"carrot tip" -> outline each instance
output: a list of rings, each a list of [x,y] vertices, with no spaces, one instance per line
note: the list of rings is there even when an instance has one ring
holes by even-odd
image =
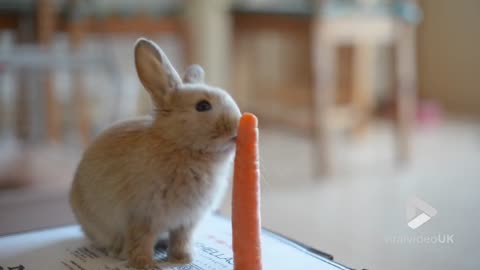
[[[258,124],[258,122],[257,118],[254,114],[250,113],[244,113],[241,117],[240,121],[240,125],[243,126],[245,126],[250,129],[255,128],[257,128]]]

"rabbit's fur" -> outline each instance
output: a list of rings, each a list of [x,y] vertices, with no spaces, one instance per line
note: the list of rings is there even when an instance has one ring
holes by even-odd
[[[135,46],[135,64],[139,78],[151,97],[155,108],[152,116],[117,123],[99,135],[86,150],[75,174],[70,196],[70,201],[75,215],[86,235],[97,246],[105,249],[115,257],[128,260],[129,265],[139,268],[153,267],[153,247],[160,236],[168,234],[168,251],[169,261],[185,263],[192,261],[192,234],[200,219],[208,213],[223,194],[234,153],[235,139],[240,112],[234,100],[223,90],[203,84],[204,72],[200,66],[194,65],[188,69],[182,81],[162,51],[151,40],[139,39]],[[198,103],[203,100],[211,103],[211,110],[197,111]]]

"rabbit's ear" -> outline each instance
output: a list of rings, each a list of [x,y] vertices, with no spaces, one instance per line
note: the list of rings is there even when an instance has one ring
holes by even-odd
[[[204,81],[205,73],[203,69],[200,65],[194,64],[187,68],[183,78],[184,83],[203,83]]]
[[[163,103],[165,95],[176,90],[181,83],[181,80],[178,74],[175,70],[162,50],[153,42],[144,38],[140,38],[135,45],[135,62],[136,68],[139,78],[143,85],[151,95],[154,100],[159,103]]]

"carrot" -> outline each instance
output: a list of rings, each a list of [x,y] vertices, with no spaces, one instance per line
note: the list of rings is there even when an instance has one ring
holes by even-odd
[[[259,165],[258,150],[258,136],[257,119],[254,114],[246,113],[241,117],[238,129],[236,151],[234,169],[234,175],[232,195],[232,239],[235,270],[262,270],[261,251],[261,242],[260,238],[261,232],[260,209]]]

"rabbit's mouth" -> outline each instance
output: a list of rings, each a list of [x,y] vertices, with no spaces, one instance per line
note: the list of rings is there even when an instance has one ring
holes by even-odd
[[[229,137],[226,142],[225,144],[225,148],[223,148],[227,151],[231,151],[230,150],[234,149],[235,145],[236,145],[237,137],[236,135]]]
[[[231,135],[217,136],[212,138],[213,140],[211,144],[210,143],[211,151],[216,152],[229,152],[234,149],[237,143],[237,137],[236,133]]]
[[[237,136],[235,135],[236,136],[232,136],[228,138],[226,142],[226,145],[229,149],[232,146],[236,145],[237,140]]]

